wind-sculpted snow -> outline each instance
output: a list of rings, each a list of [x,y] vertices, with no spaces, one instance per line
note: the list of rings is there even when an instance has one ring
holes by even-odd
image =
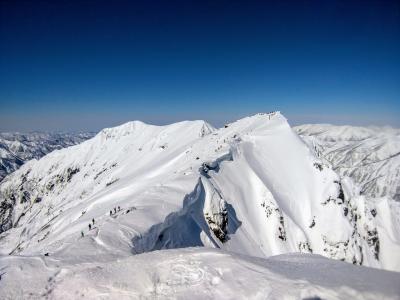
[[[193,192],[187,195],[184,200],[182,211],[174,212],[167,216],[163,222],[154,226],[143,236],[138,236],[133,239],[133,253],[137,254],[145,252],[157,250],[199,246],[209,246],[217,248],[221,248],[229,240],[229,236],[236,233],[241,224],[237,217],[233,207],[224,200],[212,184],[205,177],[201,177]]]
[[[321,125],[316,124],[314,125],[304,125],[295,127],[296,132],[302,136],[309,145],[313,147],[322,158],[329,162],[338,173],[342,176],[350,176],[361,188],[361,193],[373,197],[389,196],[395,200],[400,202],[400,129],[386,128]]]
[[[229,252],[207,248],[187,248],[178,250],[158,251],[116,259],[112,257],[106,262],[87,262],[83,264],[67,264],[59,257],[22,257],[16,256],[0,257],[0,272],[7,272],[2,277],[0,295],[2,299],[161,299],[325,299],[363,299],[367,300],[384,299],[398,299],[400,292],[400,274],[376,269],[354,266],[343,262],[330,260],[318,255],[306,254],[288,254],[262,259],[234,254]]]
[[[93,138],[75,146],[50,153],[38,161],[30,161],[5,179],[0,186],[0,253],[13,257],[49,255],[65,266],[60,270],[62,278],[79,263],[92,263],[100,267],[157,250],[193,247],[219,248],[226,251],[262,258],[292,252],[317,254],[359,265],[400,271],[399,222],[391,203],[384,198],[374,200],[361,195],[357,186],[348,178],[342,178],[322,159],[317,156],[290,127],[284,117],[278,112],[252,116],[227,125],[218,130],[203,121],[189,121],[163,126],[152,126],[137,121],[103,130]],[[47,290],[53,291],[59,277],[55,275]],[[147,283],[153,285],[159,279],[153,278]],[[88,282],[92,289],[94,283]]]
[[[52,151],[78,144],[85,140],[93,137],[94,133],[49,133],[34,132],[25,134],[19,133],[0,133],[0,183],[5,176],[14,171],[27,161],[33,159],[39,159]]]

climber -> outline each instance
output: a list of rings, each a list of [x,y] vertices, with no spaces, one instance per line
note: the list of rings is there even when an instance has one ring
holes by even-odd
[[[112,216],[112,211],[110,209],[110,216]]]
[[[81,236],[83,239],[84,235],[84,232],[82,230],[81,232]]]
[[[95,222],[94,218],[93,217],[92,222],[94,226]]]
[[[91,229],[91,224],[90,223],[88,224],[89,230],[90,232]]]
[[[114,213],[116,213],[117,212],[115,206],[114,209]]]

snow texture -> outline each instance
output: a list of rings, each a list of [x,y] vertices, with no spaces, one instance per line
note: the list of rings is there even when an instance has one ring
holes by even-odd
[[[24,257],[10,256],[1,258],[0,263],[4,272],[0,292],[2,299],[152,299],[372,299],[398,299],[400,292],[400,274],[376,269],[355,266],[311,254],[286,254],[263,259],[239,255],[212,248],[186,248],[177,250],[164,250],[117,259],[111,259],[104,263],[89,261],[83,264],[78,263],[68,264],[58,257]]]

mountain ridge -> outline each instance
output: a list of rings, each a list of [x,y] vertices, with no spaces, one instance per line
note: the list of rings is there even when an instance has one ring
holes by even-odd
[[[52,152],[38,161],[29,162],[5,180],[0,187],[2,201],[1,224],[4,232],[2,253],[35,253],[64,251],[59,245],[72,242],[94,217],[107,229],[102,237],[96,237],[90,249],[97,246],[108,248],[107,243],[118,244],[124,239],[123,248],[129,253],[139,246],[144,252],[157,249],[173,248],[177,245],[196,246],[211,246],[262,257],[295,251],[318,253],[329,257],[377,267],[396,268],[396,255],[385,249],[396,246],[397,241],[391,246],[388,236],[378,232],[384,214],[375,204],[359,194],[356,186],[346,178],[342,180],[329,166],[319,159],[290,127],[285,117],[278,112],[244,118],[217,130],[204,121],[187,121],[164,126],[154,126],[136,121],[100,131],[95,137],[76,146]],[[117,214],[127,231],[117,238],[112,236],[112,230],[119,230],[120,221],[113,221],[112,215],[116,206],[125,208]],[[182,237],[179,230],[187,226],[200,234],[195,242],[188,236]],[[182,201],[192,194],[194,202],[186,208]],[[328,217],[331,223],[328,227],[320,222]],[[139,217],[136,221],[128,217],[133,213]],[[150,234],[152,225],[159,229]],[[199,188],[204,191],[200,194],[194,192]],[[373,210],[378,211],[378,216],[373,216]],[[175,231],[168,230],[174,223]],[[150,243],[158,246],[142,246]]]

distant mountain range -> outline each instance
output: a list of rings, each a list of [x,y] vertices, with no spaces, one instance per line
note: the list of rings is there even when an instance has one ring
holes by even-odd
[[[385,127],[364,127],[311,124],[294,127],[295,131],[315,150],[317,155],[323,160],[332,164],[334,170],[342,176],[349,176],[360,186],[362,194],[372,197],[379,197],[388,196],[400,202],[400,129],[396,129]]]
[[[55,150],[78,144],[87,139],[92,138],[95,134],[90,132],[78,133],[47,133],[43,132],[21,133],[10,133],[0,132],[0,183],[4,177],[16,170],[27,161],[33,159],[39,159],[45,155]]]

